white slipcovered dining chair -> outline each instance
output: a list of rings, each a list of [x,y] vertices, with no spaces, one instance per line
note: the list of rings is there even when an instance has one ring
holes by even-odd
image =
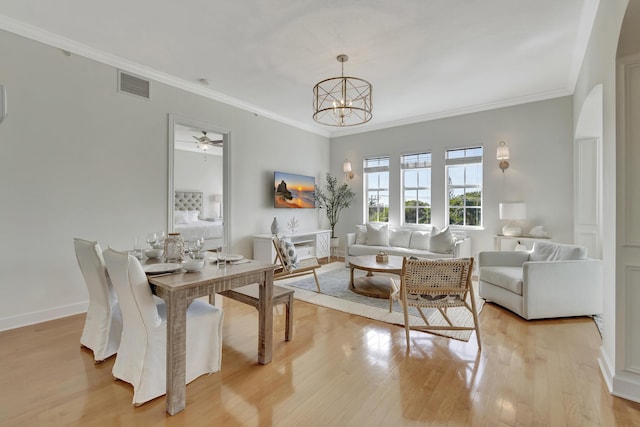
[[[89,303],[84,326],[80,341],[81,345],[93,351],[95,363],[100,363],[117,352],[120,344],[122,329],[122,318],[118,302],[108,275],[102,255],[102,251],[98,242],[74,238],[75,255],[89,293]]]
[[[115,377],[131,384],[134,390],[133,405],[139,405],[166,393],[166,304],[155,302],[145,273],[138,259],[126,253],[109,248],[103,252],[106,265],[120,303],[123,319],[123,331],[120,346],[112,372]],[[187,309],[186,336],[186,384],[202,375],[219,371],[221,367],[222,349],[222,331],[223,311],[201,300],[193,300]]]

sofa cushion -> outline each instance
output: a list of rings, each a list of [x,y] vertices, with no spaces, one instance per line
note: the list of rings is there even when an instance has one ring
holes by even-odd
[[[436,259],[451,258],[453,254],[446,254],[436,253],[424,250],[412,249],[399,247],[387,246],[354,245],[349,246],[348,250],[349,252],[349,256],[375,255],[380,251],[384,251],[389,255],[393,255],[405,257],[415,256],[419,258]]]
[[[481,267],[479,279],[483,281],[508,290],[518,295],[522,295],[523,273],[522,267],[487,266],[488,267]]]
[[[582,246],[556,243],[552,242],[542,242],[536,241],[534,243],[532,251],[529,258],[530,261],[552,261],[575,260],[580,260],[587,259],[586,248]]]
[[[397,247],[408,248],[410,247],[410,240],[413,232],[409,229],[404,229],[400,228],[398,229],[391,229],[389,232],[389,245],[393,247]]]
[[[367,240],[366,244],[372,246],[389,246],[389,233],[388,224],[372,225],[374,224],[366,224],[367,232]]]
[[[429,243],[429,249],[431,252],[444,253],[451,253],[453,249],[454,242],[452,234],[450,230],[449,225],[442,230],[438,230],[434,225],[430,238]]]
[[[410,243],[408,248],[414,249],[429,250],[429,246],[430,232],[422,231],[413,231],[411,235]]]
[[[356,225],[355,240],[355,244],[366,244],[367,230],[366,226],[364,225]]]

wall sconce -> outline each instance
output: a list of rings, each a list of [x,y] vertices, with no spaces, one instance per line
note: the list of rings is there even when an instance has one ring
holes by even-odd
[[[345,174],[345,179],[350,180],[352,180],[354,178],[354,174],[352,171],[352,169],[350,161],[347,159],[346,158],[343,164],[343,170]]]
[[[496,157],[499,161],[499,168],[504,172],[509,166],[509,162],[507,161],[509,158],[509,151],[508,147],[504,141],[500,141],[497,149],[497,153]]]

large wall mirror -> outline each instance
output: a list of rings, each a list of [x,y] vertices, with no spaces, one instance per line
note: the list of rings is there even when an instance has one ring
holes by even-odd
[[[229,196],[230,132],[215,125],[173,115],[169,115],[168,171],[168,231],[181,233],[185,241],[189,241],[204,238],[206,249],[212,249],[229,241]]]

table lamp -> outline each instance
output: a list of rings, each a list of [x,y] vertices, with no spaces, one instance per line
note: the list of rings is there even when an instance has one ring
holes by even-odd
[[[499,203],[499,219],[511,221],[501,229],[504,236],[522,236],[522,228],[517,222],[517,221],[526,219],[526,203]]]

